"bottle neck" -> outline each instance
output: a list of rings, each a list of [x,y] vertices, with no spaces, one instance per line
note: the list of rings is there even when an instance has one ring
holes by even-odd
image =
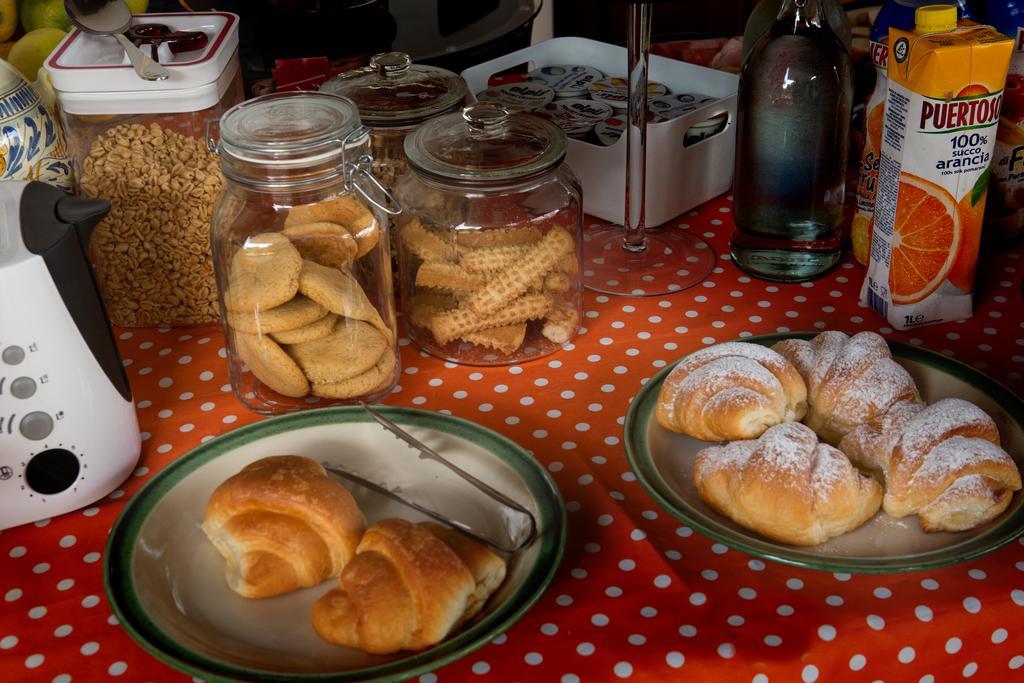
[[[784,0],[777,16],[777,21],[785,22],[786,26],[792,24],[795,29],[815,27],[820,28],[827,24],[825,4],[828,0]]]

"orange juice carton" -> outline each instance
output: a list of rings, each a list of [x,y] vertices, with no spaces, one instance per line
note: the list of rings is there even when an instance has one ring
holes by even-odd
[[[858,173],[856,208],[851,229],[851,238],[854,256],[860,263],[867,264],[880,160],[880,153],[884,119],[884,107],[887,90],[886,76],[889,50],[886,42],[871,41],[870,57],[877,73],[877,82],[865,106],[866,118],[866,136]]]
[[[862,299],[894,327],[901,330],[971,317],[973,310],[973,286],[991,163],[1006,76],[1013,45],[1012,39],[987,26],[957,26],[956,8],[944,4],[918,8],[915,31],[891,29],[887,96],[869,261]]]
[[[1007,241],[1024,233],[1024,27],[1018,7],[1004,1],[996,4],[997,12],[986,15],[1000,30],[1014,37],[1014,50],[1005,87],[997,138],[991,170],[990,197],[986,205],[984,237],[999,241]]]
[[[866,118],[866,136],[858,173],[856,207],[851,230],[851,238],[854,256],[860,263],[867,264],[880,161],[881,142],[884,120],[884,107],[887,91],[886,76],[889,50],[886,42],[871,41],[870,57],[877,73],[877,82],[865,106]]]
[[[852,252],[859,263],[867,265],[871,240],[875,200],[880,162],[882,136],[884,128],[884,107],[888,89],[889,32],[892,27],[909,29],[914,26],[916,8],[925,5],[950,3],[937,3],[932,0],[888,0],[875,19],[871,30],[868,55],[875,70],[875,85],[865,105],[865,139],[858,168],[856,210],[852,220],[851,233]],[[958,0],[958,16],[965,20],[969,20],[970,9],[965,0]]]

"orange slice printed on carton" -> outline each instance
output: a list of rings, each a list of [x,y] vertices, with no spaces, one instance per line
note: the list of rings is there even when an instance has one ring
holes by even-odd
[[[859,212],[853,218],[851,228],[851,238],[854,256],[862,264],[868,264],[874,216]],[[885,105],[884,101],[870,109],[867,116],[866,125],[867,138],[864,147],[863,156],[866,161],[870,151],[874,159],[874,163],[878,164],[884,127],[884,115]],[[877,165],[875,174],[877,180]],[[874,198],[872,194],[872,203]]]
[[[957,251],[957,257],[948,274],[949,282],[965,292],[972,292],[979,252],[986,201],[987,189],[976,196],[974,192],[967,193],[959,202],[961,218],[962,235],[960,245]],[[986,173],[986,182],[988,177]]]
[[[858,262],[866,265],[869,260],[872,228],[873,228],[873,218],[860,213],[853,217],[851,228],[851,242],[854,255]]]
[[[877,154],[880,149],[884,130],[885,106],[884,100],[868,111],[868,113],[866,125],[868,144]]]
[[[935,291],[946,278],[957,257],[962,237],[961,214],[956,200],[942,187],[916,176],[904,173],[900,180],[893,238],[889,283],[894,304],[910,304],[920,301]]]

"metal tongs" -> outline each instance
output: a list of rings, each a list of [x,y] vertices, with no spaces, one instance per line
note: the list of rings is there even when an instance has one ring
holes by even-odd
[[[505,508],[526,517],[526,533],[520,533],[511,546],[494,540],[475,529],[467,523],[457,520],[405,498],[399,493],[367,479],[357,473],[335,464],[322,463],[326,470],[334,475],[353,482],[369,490],[407,506],[500,552],[512,554],[530,545],[538,535],[537,523],[533,514],[522,505],[459,467],[414,437],[366,403],[362,403],[362,408],[379,424],[413,449],[419,451],[421,459],[430,459],[443,465],[484,494]]]

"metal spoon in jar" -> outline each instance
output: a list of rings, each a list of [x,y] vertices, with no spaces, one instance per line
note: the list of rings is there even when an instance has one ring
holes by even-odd
[[[71,21],[83,31],[90,34],[114,36],[122,46],[136,72],[141,78],[151,81],[167,79],[170,75],[168,70],[153,60],[132,43],[123,33],[130,27],[132,17],[130,9],[123,0],[64,0],[64,7]]]

